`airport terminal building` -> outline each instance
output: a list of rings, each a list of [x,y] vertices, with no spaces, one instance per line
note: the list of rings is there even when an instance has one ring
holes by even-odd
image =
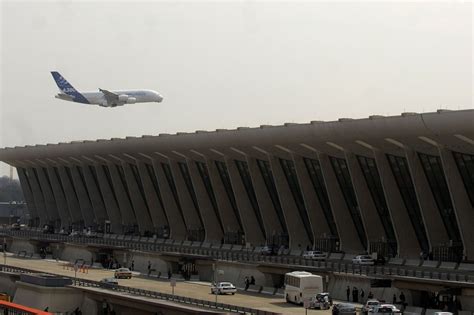
[[[313,121],[307,124],[263,125],[259,127],[160,135],[6,148],[0,150],[0,160],[16,167],[28,205],[31,226],[53,225],[58,231],[88,228],[103,233],[154,235],[161,238],[239,244],[288,246],[292,249],[316,248],[326,251],[343,251],[349,253],[373,252],[406,258],[418,258],[422,253],[444,261],[474,260],[474,110],[440,111],[433,113],[404,113],[398,117],[371,116],[365,119],[341,119],[331,122]]]

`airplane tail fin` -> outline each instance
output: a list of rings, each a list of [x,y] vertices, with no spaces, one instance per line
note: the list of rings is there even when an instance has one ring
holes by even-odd
[[[89,102],[86,98],[71,85],[59,72],[55,71],[51,71],[51,73],[59,89],[64,93],[72,97],[75,102],[84,103],[88,104]]]

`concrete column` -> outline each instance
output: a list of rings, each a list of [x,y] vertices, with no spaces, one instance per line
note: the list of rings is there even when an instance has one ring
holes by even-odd
[[[155,229],[156,230],[164,226],[169,226],[169,224],[165,214],[162,206],[159,201],[158,195],[156,194],[161,193],[161,188],[159,192],[156,192],[151,178],[146,165],[142,161],[137,160],[137,166],[140,177],[144,191],[146,202],[148,206],[152,222]],[[155,176],[153,173],[151,176]]]
[[[185,183],[177,162],[175,161],[170,161],[170,165],[172,174],[175,181],[177,191],[181,207],[183,212],[185,224],[189,230],[195,230],[203,228],[201,223],[201,219],[193,203],[189,192]]]
[[[73,224],[84,224],[84,221],[79,203],[75,189],[68,175],[64,166],[58,166],[57,168],[65,195],[66,200],[68,205],[68,208],[70,212],[70,216]]]
[[[137,222],[134,211],[132,207],[131,202],[128,197],[128,195],[125,189],[127,189],[123,185],[122,181],[117,169],[117,165],[112,163],[108,162],[107,167],[109,170],[110,175],[120,211],[121,212],[122,222],[124,226],[133,226],[137,225]]]
[[[367,236],[369,241],[379,241],[384,238],[386,241],[388,237],[385,233],[380,217],[375,205],[366,180],[356,157],[353,153],[346,152],[346,159],[353,185],[359,207],[361,212],[361,216],[365,226],[370,228],[366,229]]]
[[[33,195],[40,220],[40,225],[42,226],[49,223],[51,219],[49,218],[48,213],[46,209],[44,198],[39,184],[34,171],[33,172],[33,168],[28,168],[27,171],[29,175],[28,178]]]
[[[52,190],[58,209],[61,220],[61,226],[67,229],[72,223],[72,218],[71,218],[69,209],[64,192],[61,186],[60,181],[53,167],[47,167],[47,173],[52,186]]]
[[[293,154],[293,159],[303,196],[309,219],[310,220],[313,232],[313,238],[315,239],[324,237],[331,234],[331,232],[322,208],[317,195],[315,191],[303,159],[300,155]]]
[[[303,220],[307,218],[302,218],[291,191],[287,180],[281,165],[277,157],[269,154],[269,159],[273,174],[278,195],[289,234],[290,248],[297,249],[302,249],[308,247],[306,246],[312,247],[312,242],[304,226]]]
[[[276,210],[273,205],[269,194],[263,178],[257,163],[256,159],[252,157],[247,157],[247,161],[250,173],[257,198],[263,221],[263,222],[267,235],[265,236],[267,240],[272,240],[272,236],[283,233],[284,230],[280,223]]]
[[[105,207],[101,192],[100,191],[93,174],[88,165],[81,166],[84,176],[85,184],[89,193],[89,195],[94,213],[97,220],[97,224],[103,225],[108,218]]]
[[[25,171],[23,168],[18,168],[17,166],[17,171],[20,182],[25,199],[27,203],[28,210],[30,215],[30,219],[34,222],[38,219],[39,219],[39,217],[37,209],[32,191],[30,187],[30,184],[26,176]]]
[[[108,217],[110,221],[111,231],[114,233],[119,234],[123,233],[123,229],[122,218],[118,204],[114,194],[113,188],[109,182],[106,175],[104,170],[102,165],[97,164],[93,167],[95,167],[97,175],[99,186],[104,200],[104,204]]]
[[[218,170],[216,165],[213,160],[207,159],[206,162],[210,178],[215,195],[218,208],[224,231],[224,233],[229,232],[237,232],[241,230],[239,220],[236,215],[232,206]]]
[[[383,187],[388,209],[389,209],[395,233],[397,237],[398,247],[398,256],[404,258],[419,258],[419,254],[421,250],[419,242],[417,238],[402,197],[388,161],[384,153],[374,149],[374,154],[376,159],[376,163]]]
[[[449,242],[449,238],[438,208],[434,198],[428,181],[425,174],[419,158],[416,152],[410,149],[405,149],[407,159],[420,208],[431,249],[434,245],[435,246]]]
[[[139,187],[134,174],[129,164],[122,162],[122,167],[123,167],[129,193],[136,217],[140,232],[142,233],[146,231],[153,232],[154,228],[149,211],[148,206],[143,198]]]
[[[226,163],[237,204],[241,219],[246,242],[256,245],[265,243],[265,233],[261,229],[256,214],[250,201],[245,187],[243,183],[239,172],[235,163],[232,159],[226,158]]]
[[[464,247],[464,254],[467,258],[467,260],[474,260],[474,228],[473,230],[474,222],[474,209],[470,201],[462,178],[453,156],[452,152],[445,148],[439,147],[440,154],[447,183],[451,196]]]
[[[78,199],[82,214],[84,219],[84,223],[86,227],[93,226],[97,223],[87,191],[82,180],[82,178],[79,172],[75,166],[71,166],[73,167],[69,167],[71,174],[72,179]]]
[[[205,230],[206,230],[206,242],[221,242],[224,235],[222,230],[222,226],[220,220],[217,216],[210,199],[203,181],[195,163],[196,162],[188,158],[187,163],[189,170],[190,175],[196,195],[197,201],[199,205],[199,209]]]
[[[171,189],[167,179],[160,162],[153,160],[153,168],[158,181],[159,186],[163,204],[164,210],[166,214],[170,228],[170,238],[177,240],[185,240],[187,232],[186,225],[178,205],[175,200]]]
[[[338,182],[334,171],[330,161],[328,155],[321,153],[319,155],[319,159],[328,194],[329,199],[339,234],[340,240],[340,249],[349,253],[359,253],[365,251],[364,247],[359,238],[353,221],[346,203],[345,199]]]
[[[36,170],[38,177],[39,182],[45,203],[46,209],[50,222],[54,222],[55,227],[59,227],[59,216],[57,207],[52,190],[52,189],[44,171],[40,166]]]

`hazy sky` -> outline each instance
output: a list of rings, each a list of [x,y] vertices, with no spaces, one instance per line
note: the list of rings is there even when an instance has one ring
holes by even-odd
[[[342,117],[360,118],[373,114],[394,115],[404,111],[425,112],[440,108],[459,109],[473,108],[473,56],[472,4],[468,2],[313,2],[229,1],[209,2],[149,1],[145,2],[85,1],[39,1],[25,2],[0,0],[1,22],[0,147],[79,140],[177,132],[319,120],[332,120]],[[129,105],[112,109],[61,101],[54,98],[57,88],[50,74],[50,70],[57,70],[79,90],[147,88],[156,90],[165,97],[163,103]],[[0,175],[7,174],[8,170],[4,165],[0,167]]]

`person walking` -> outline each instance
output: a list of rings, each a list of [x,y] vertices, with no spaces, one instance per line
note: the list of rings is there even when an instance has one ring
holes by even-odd
[[[361,303],[365,303],[364,302],[365,293],[363,289],[361,287],[360,291]]]
[[[358,290],[354,285],[352,292],[353,301],[354,303],[358,303]]]
[[[148,276],[152,275],[151,274],[151,261],[148,261],[148,265],[147,268],[148,272]]]
[[[252,275],[250,279],[250,283],[251,285],[255,285],[255,279],[253,275]]]
[[[348,302],[350,301],[350,297],[351,291],[349,286],[347,286],[346,293],[346,298]]]
[[[393,294],[393,299],[392,304],[396,304],[397,303],[397,299],[396,294]]]
[[[250,283],[250,281],[248,277],[246,276],[244,281],[245,285],[245,291],[247,291],[249,287]]]
[[[133,271],[134,271],[134,260],[132,260],[131,265],[131,266],[130,270]]]

